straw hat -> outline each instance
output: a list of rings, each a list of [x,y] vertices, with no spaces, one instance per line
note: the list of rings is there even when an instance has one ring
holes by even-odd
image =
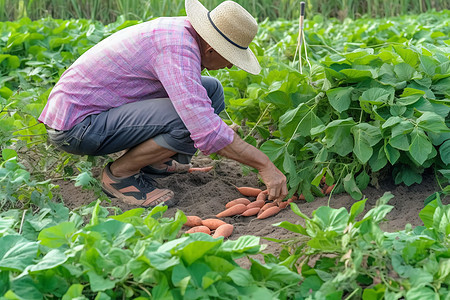
[[[191,24],[198,34],[214,49],[224,58],[241,69],[253,74],[258,74],[261,68],[253,52],[248,47],[257,33],[258,26],[254,18],[241,6],[235,2],[231,1],[227,1],[223,2],[210,12],[197,0],[185,0],[186,13]]]

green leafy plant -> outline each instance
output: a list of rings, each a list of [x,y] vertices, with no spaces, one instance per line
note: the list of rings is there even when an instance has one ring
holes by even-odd
[[[208,235],[200,233],[180,236],[179,230],[186,221],[185,215],[179,210],[173,218],[164,218],[163,214],[167,207],[157,207],[147,212],[143,209],[134,209],[121,214],[107,217],[108,211],[99,205],[99,200],[91,209],[92,215],[88,224],[83,225],[81,215],[63,213],[57,225],[44,227],[35,239],[19,235],[12,230],[17,219],[10,215],[0,215],[0,294],[9,299],[31,298],[35,299],[70,298],[96,299],[127,298],[144,299],[148,298],[189,299],[207,298],[212,299],[235,299],[239,297],[248,298],[257,295],[263,298],[286,298],[292,296],[300,276],[284,266],[276,264],[264,264],[252,258],[250,270],[242,268],[233,260],[260,252],[259,238],[252,236],[243,236],[234,241],[221,238],[215,239]]]
[[[278,258],[271,254],[266,254],[265,260],[281,264],[302,275],[300,286],[300,299],[444,299],[448,296],[450,285],[449,259],[450,205],[443,205],[439,198],[432,201],[419,214],[424,224],[413,229],[408,224],[405,230],[391,233],[383,231],[379,226],[394,206],[386,204],[394,195],[387,193],[377,201],[377,205],[360,217],[365,208],[366,199],[355,203],[348,212],[345,208],[335,209],[326,206],[320,207],[312,213],[312,218],[304,215],[295,203],[291,203],[291,208],[303,221],[305,225],[295,224],[285,221],[273,225],[289,230],[295,235],[291,238],[283,240],[268,239],[282,244],[283,249]]]

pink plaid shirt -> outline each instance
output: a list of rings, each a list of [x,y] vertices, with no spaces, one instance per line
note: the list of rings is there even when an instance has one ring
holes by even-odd
[[[233,142],[234,132],[214,112],[206,91],[201,83],[201,62],[199,46],[199,38],[186,17],[176,17],[172,18],[161,18],[126,28],[103,40],[78,58],[70,68],[65,71],[51,92],[48,102],[38,120],[56,130],[69,130],[87,116],[129,103],[152,98],[169,97],[177,112],[189,131],[196,147],[206,154],[214,153]]]

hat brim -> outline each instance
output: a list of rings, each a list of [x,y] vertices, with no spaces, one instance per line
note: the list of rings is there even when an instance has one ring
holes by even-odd
[[[186,13],[191,24],[198,34],[216,51],[223,57],[231,63],[241,69],[255,75],[260,73],[261,68],[256,57],[250,48],[244,49],[239,48],[229,42],[213,27],[208,18],[208,10],[197,0],[186,0],[185,5]]]

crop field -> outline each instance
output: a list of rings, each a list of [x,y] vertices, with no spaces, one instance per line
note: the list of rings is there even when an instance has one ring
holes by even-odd
[[[398,7],[399,16],[370,17],[389,10],[373,3],[362,11],[350,5],[345,17],[337,11],[326,13],[337,18],[323,17],[320,7],[309,6],[302,36],[295,8],[286,18],[270,14],[259,22],[258,34],[251,46],[263,69],[259,75],[252,75],[236,68],[204,72],[219,79],[224,87],[226,110],[220,115],[228,125],[239,124],[238,133],[244,140],[262,150],[288,178],[289,200],[276,215],[262,219],[255,216],[217,216],[231,199],[243,198],[255,203],[257,195],[241,193],[236,187],[264,188],[254,171],[215,155],[194,157],[194,165],[215,167],[210,172],[170,176],[176,192],[180,195],[179,207],[146,209],[126,206],[108,198],[101,190],[97,173],[111,157],[78,156],[58,151],[48,143],[45,126],[37,121],[52,88],[64,71],[82,54],[97,43],[115,32],[141,22],[121,15],[113,21],[106,15],[105,23],[76,15],[76,8],[71,6],[67,16],[36,18],[31,13],[45,6],[42,1],[22,1],[26,7],[21,10],[5,5],[0,17],[16,15],[17,19],[0,23],[0,299],[414,299],[450,299],[450,85],[450,11],[444,10],[409,15]],[[202,232],[186,233],[194,215],[203,219],[198,225],[206,225],[205,219],[219,219],[234,226],[234,232],[227,239]],[[413,211],[396,226],[383,226],[392,211]],[[401,208],[390,191],[401,191],[408,204]],[[165,13],[159,12],[140,17],[149,18]],[[435,1],[435,5],[445,7],[445,2]],[[289,1],[279,1],[288,8]],[[369,14],[368,8],[380,10]]]

